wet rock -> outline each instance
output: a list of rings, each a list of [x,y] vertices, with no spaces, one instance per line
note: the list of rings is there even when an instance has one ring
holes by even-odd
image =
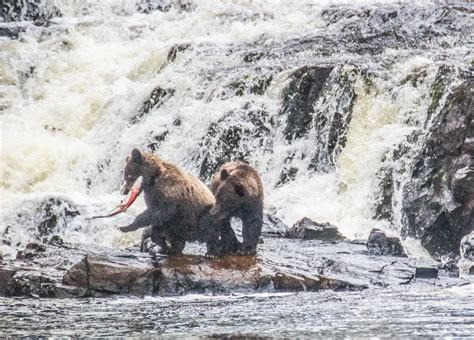
[[[263,74],[259,74],[251,73],[253,74],[248,74],[242,78],[233,81],[225,87],[231,91],[226,91],[219,97],[224,98],[229,96],[243,96],[244,94],[248,94],[263,95],[273,79],[273,75],[270,73]]]
[[[72,219],[80,214],[76,207],[74,207],[72,203],[58,198],[49,198],[41,203],[37,209],[39,217],[37,220],[41,221],[38,226],[39,235],[43,237],[43,240],[54,232],[58,231],[59,228],[67,227],[67,225]]]
[[[83,260],[71,267],[65,274],[62,281],[64,285],[72,286],[87,289],[87,291],[100,294],[121,294],[144,295],[151,295],[153,292],[154,281],[156,273],[153,263],[149,259],[136,257],[131,255],[125,257],[100,255],[86,255]]]
[[[285,237],[289,238],[293,238],[307,240],[336,241],[346,239],[339,232],[337,227],[332,225],[328,223],[317,223],[306,217],[304,217],[289,229],[286,231]]]
[[[342,65],[334,68],[326,82],[322,91],[324,99],[320,100],[315,108],[314,123],[315,149],[312,154],[309,169],[317,171],[327,171],[333,168],[341,152],[346,144],[346,136],[352,117],[352,109],[356,99],[356,95],[354,90],[355,82],[358,77],[362,77],[366,80],[365,75],[361,75],[358,69],[350,65]]]
[[[229,292],[230,286],[233,291],[258,290],[260,281],[260,273],[261,269],[257,264],[256,258],[252,256],[227,256],[223,258],[215,259],[206,259],[202,257],[190,256],[169,257],[162,262],[160,279],[157,286],[157,293],[161,295],[172,295],[190,293]]]
[[[21,23],[22,24],[9,24],[9,26],[5,27],[0,27],[0,37],[6,37],[12,39],[18,39],[22,33],[24,33],[27,29],[29,25]]]
[[[359,69],[350,65],[338,65],[329,67],[307,66],[298,69],[290,74],[288,84],[283,90],[282,107],[280,111],[281,119],[281,124],[286,124],[284,128],[285,138],[294,145],[294,139],[303,139],[305,144],[312,147],[290,149],[282,169],[278,185],[283,184],[295,178],[299,170],[304,170],[300,161],[304,160],[309,170],[320,172],[325,172],[334,169],[337,160],[346,143],[346,137],[349,125],[352,118],[352,110],[356,97],[354,89],[356,80],[361,76]]]
[[[163,87],[157,86],[152,92],[147,100],[143,104],[136,115],[130,119],[130,124],[136,124],[138,121],[152,110],[158,108],[166,102],[170,98],[174,95],[175,90],[170,88],[166,89],[162,88]]]
[[[444,256],[438,259],[439,262],[437,266],[438,269],[451,277],[459,277],[460,273],[460,271],[458,263],[460,259],[459,257],[454,257]]]
[[[15,224],[24,226],[24,231],[27,236],[29,241],[37,243],[46,243],[57,234],[63,232],[70,227],[74,219],[80,215],[78,207],[72,202],[62,197],[55,196],[38,199],[24,200],[22,205],[10,219],[5,221],[7,225],[3,234],[0,239],[2,244],[10,245],[14,245]]]
[[[367,286],[348,283],[340,280],[321,277],[313,277],[290,275],[283,273],[276,273],[272,280],[275,290],[288,292],[309,291],[316,291],[325,289],[340,290],[362,290],[368,288]]]
[[[471,27],[468,20],[471,10],[468,6],[427,6],[419,9],[414,13],[411,6],[392,3],[380,6],[360,6],[356,8],[349,6],[332,6],[322,12],[322,17],[326,20],[329,27],[336,26],[338,32],[334,38],[338,40],[340,49],[342,45],[344,50],[367,55],[377,55],[384,52],[388,48],[424,48],[428,49],[442,45],[441,31],[460,32]],[[415,27],[407,27],[407,22],[422,22],[416,20],[422,20],[423,24]],[[463,44],[462,39],[451,42],[454,46]],[[329,47],[333,41],[328,41]]]
[[[287,116],[287,121],[284,133],[288,141],[292,141],[296,138],[300,138],[308,133],[312,123],[314,110],[313,108],[314,104],[319,97],[321,90],[333,67],[305,66],[292,73],[289,77],[290,80],[288,85],[283,91],[283,105],[280,114]]]
[[[21,1],[13,0],[3,0],[0,4],[0,22],[23,21],[34,21],[36,25],[44,25],[53,17],[61,16],[61,12],[53,3],[49,3],[39,0],[25,0]]]
[[[249,63],[257,61],[261,59],[265,56],[266,53],[263,51],[247,51],[243,56],[243,58],[242,58],[244,62]]]
[[[271,237],[259,246],[258,256],[228,256],[220,258],[204,258],[205,247],[197,244],[186,245],[186,255],[171,257],[155,254],[151,257],[147,254],[139,253],[138,249],[120,250],[88,245],[48,244],[44,251],[39,251],[36,256],[8,261],[0,267],[0,295],[7,296],[57,297],[107,296],[112,294],[143,295],[172,295],[194,293],[221,293],[267,291],[311,291],[324,289],[341,290],[359,290],[374,286],[386,287],[392,285],[408,284],[412,282],[416,268],[413,259],[368,256],[364,250],[366,245],[347,242],[327,242],[308,240],[293,240]]]
[[[414,159],[410,179],[404,189],[403,212],[407,218],[402,230],[402,235],[415,237],[420,239],[423,246],[433,255],[458,254],[460,241],[463,237],[474,229],[474,158],[472,158],[471,142],[474,138],[474,129],[472,129],[472,120],[474,113],[474,104],[473,97],[474,79],[466,75],[464,81],[459,85],[451,89],[438,90],[432,89],[432,101],[436,108],[430,108],[428,127],[429,131],[421,151]],[[441,68],[434,85],[440,87],[446,77],[447,68]],[[445,101],[439,98],[439,92],[448,93]]]
[[[242,108],[228,112],[220,119],[216,122],[211,124],[207,133],[203,141],[200,146],[200,151],[195,161],[200,164],[199,171],[199,175],[202,180],[207,181],[218,168],[220,165],[232,160],[247,160],[250,155],[251,150],[266,148],[271,148],[271,141],[264,137],[268,137],[274,123],[271,120],[268,113],[264,107],[258,106],[251,102],[245,104]]]
[[[461,259],[458,264],[460,276],[465,274],[470,275],[474,275],[474,231],[464,237],[461,241],[460,247]]]
[[[262,236],[269,237],[284,237],[287,231],[288,227],[284,222],[275,216],[271,214],[264,214],[262,230]]]
[[[367,248],[369,253],[379,255],[388,255],[393,256],[408,257],[404,251],[399,238],[395,237],[387,237],[385,233],[378,229],[372,229],[367,242]]]
[[[390,167],[382,167],[378,172],[378,174],[376,175],[378,183],[377,187],[378,189],[377,198],[374,205],[373,214],[374,218],[378,220],[383,220],[392,221],[393,214],[392,207],[393,192],[394,188],[393,169]]]
[[[38,255],[38,253],[44,252],[47,249],[44,245],[36,243],[31,243],[27,244],[24,250],[22,250],[18,251],[16,258],[22,260],[30,259]]]
[[[416,267],[415,276],[415,278],[428,279],[434,279],[438,278],[438,269],[437,264],[427,263],[418,263]]]
[[[167,57],[167,62],[170,63],[174,61],[179,53],[180,53],[187,50],[191,45],[189,44],[177,44],[173,46],[172,46],[169,51]]]
[[[192,10],[194,6],[191,1],[187,0],[147,0],[145,1],[137,1],[136,4],[137,11],[140,13],[149,14],[155,11],[166,12],[171,10],[175,10],[180,12],[182,11],[187,12]]]
[[[167,131],[166,129],[163,133],[156,135],[152,137],[152,142],[150,142],[147,146],[148,150],[152,151],[150,152],[155,152],[166,138],[169,133],[168,129]]]
[[[0,266],[0,296],[8,296],[9,294],[10,281],[13,277],[15,273],[15,269],[10,269],[6,267],[2,266]]]
[[[469,260],[474,261],[474,231],[469,234],[463,237],[460,244],[460,248],[461,258]]]
[[[293,156],[291,156],[286,159],[286,164],[284,164],[282,172],[281,172],[277,186],[280,186],[295,179],[297,174],[298,174],[298,168],[296,167],[291,165],[292,160]]]

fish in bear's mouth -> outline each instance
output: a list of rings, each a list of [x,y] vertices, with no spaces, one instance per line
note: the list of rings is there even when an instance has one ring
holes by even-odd
[[[102,218],[105,218],[114,216],[125,211],[133,204],[136,199],[140,194],[142,190],[142,183],[143,179],[141,175],[137,179],[132,186],[132,187],[128,192],[126,198],[114,209],[110,212],[104,215],[94,216],[90,219]]]

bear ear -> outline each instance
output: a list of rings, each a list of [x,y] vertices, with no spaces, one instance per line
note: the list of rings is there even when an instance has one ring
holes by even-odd
[[[143,157],[140,151],[136,148],[134,148],[131,153],[131,157],[132,161],[136,163],[140,163],[141,162]]]
[[[235,192],[241,197],[244,197],[245,195],[245,188],[240,184],[235,184],[234,187]]]
[[[226,169],[222,169],[221,171],[220,178],[222,180],[224,180],[229,177],[229,174],[227,170]]]

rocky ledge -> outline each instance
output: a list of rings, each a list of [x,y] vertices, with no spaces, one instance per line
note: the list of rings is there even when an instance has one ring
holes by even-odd
[[[259,248],[258,256],[228,256],[221,258],[208,258],[202,255],[206,251],[202,245],[190,244],[185,248],[186,255],[171,257],[162,256],[152,252],[140,253],[137,247],[126,249],[114,249],[81,244],[64,244],[57,237],[47,244],[29,243],[14,260],[3,260],[0,270],[0,296],[65,297],[107,296],[115,294],[142,295],[179,295],[189,293],[220,293],[266,291],[315,291],[324,289],[343,290],[361,290],[373,287],[385,287],[393,285],[406,285],[419,282],[431,285],[436,284],[445,286],[466,284],[473,276],[461,278],[434,261],[421,261],[389,253],[379,254],[372,251],[375,242],[338,240],[329,241],[293,239],[266,236]],[[387,239],[379,234],[379,238],[385,243]]]

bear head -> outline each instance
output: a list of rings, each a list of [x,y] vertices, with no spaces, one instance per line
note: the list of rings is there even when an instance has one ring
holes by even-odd
[[[227,169],[222,169],[220,173],[220,181],[215,193],[216,202],[210,212],[212,215],[223,218],[236,213],[247,200],[248,193],[241,177],[234,171],[230,173]]]
[[[144,185],[148,185],[152,183],[159,175],[161,171],[160,167],[156,162],[152,162],[151,159],[153,156],[142,152],[136,148],[134,148],[129,156],[127,157],[124,172],[124,180],[122,188],[122,193],[126,195],[131,189],[133,185],[140,176],[143,176]]]

